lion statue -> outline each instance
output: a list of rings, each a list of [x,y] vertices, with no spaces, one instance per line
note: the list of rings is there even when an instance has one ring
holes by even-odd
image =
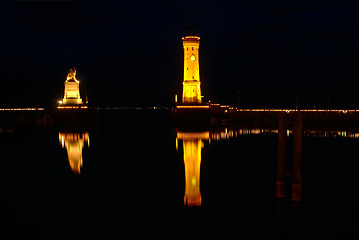
[[[67,80],[73,80],[77,81],[76,76],[76,69],[74,68],[72,69],[70,69],[68,75],[67,76]]]

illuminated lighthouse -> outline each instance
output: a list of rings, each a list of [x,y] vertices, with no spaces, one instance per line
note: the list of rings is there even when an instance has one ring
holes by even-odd
[[[196,36],[186,36],[182,38],[183,42],[184,52],[184,75],[183,88],[182,103],[202,103],[201,95],[199,69],[199,51],[200,37]]]

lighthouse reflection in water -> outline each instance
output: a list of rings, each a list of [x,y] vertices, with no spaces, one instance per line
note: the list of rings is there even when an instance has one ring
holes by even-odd
[[[183,140],[183,156],[185,171],[185,184],[184,205],[189,206],[200,206],[202,201],[200,189],[200,176],[201,154],[201,150],[204,146],[204,141],[209,139],[209,131],[205,132],[177,132],[176,143],[176,147],[178,150],[178,140]]]
[[[68,159],[71,169],[74,173],[79,174],[81,173],[81,169],[83,165],[83,163],[82,152],[85,145],[89,146],[90,141],[88,132],[80,133],[61,133],[60,131],[59,136],[59,142],[61,143],[62,147],[67,149]]]

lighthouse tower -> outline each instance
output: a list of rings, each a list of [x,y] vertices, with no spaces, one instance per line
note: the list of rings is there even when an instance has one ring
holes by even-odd
[[[196,103],[194,104],[202,103],[201,94],[200,84],[199,69],[199,51],[200,37],[196,36],[186,36],[182,38],[183,42],[184,52],[184,75],[183,88],[182,103]]]

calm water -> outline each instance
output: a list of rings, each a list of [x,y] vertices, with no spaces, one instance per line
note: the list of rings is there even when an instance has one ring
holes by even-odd
[[[303,194],[301,203],[291,202],[290,174],[287,175],[286,199],[276,199],[277,132],[258,129],[219,128],[206,131],[180,132],[171,125],[169,111],[155,110],[150,111],[102,111],[99,115],[99,126],[95,129],[66,131],[54,128],[24,129],[2,129],[0,136],[1,166],[0,171],[0,187],[1,193],[0,224],[1,232],[24,236],[47,237],[67,237],[70,233],[79,236],[121,236],[125,234],[162,236],[166,237],[199,235],[206,236],[217,233],[244,239],[249,233],[255,239],[355,239],[359,237],[358,155],[359,139],[355,133],[334,131],[328,133],[315,131],[305,133],[303,144]],[[287,157],[291,162],[293,146],[292,134],[288,132],[287,143]]]

